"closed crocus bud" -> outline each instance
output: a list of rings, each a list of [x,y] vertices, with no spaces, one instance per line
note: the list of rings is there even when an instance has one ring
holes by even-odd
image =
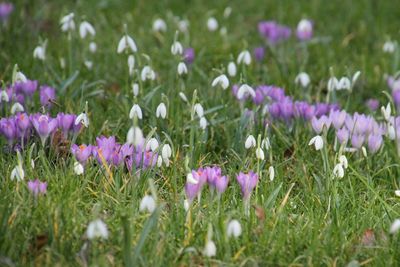
[[[189,48],[184,49],[183,55],[185,63],[188,64],[192,64],[195,58],[195,52],[193,48],[189,47]]]
[[[308,87],[308,86],[310,83],[310,78],[308,74],[304,72],[302,72],[298,74],[295,79],[295,83],[298,84],[304,88]]]
[[[218,28],[218,22],[214,17],[210,17],[207,21],[207,27],[209,31],[213,32],[217,30]]]
[[[167,28],[167,26],[164,20],[160,18],[156,19],[153,23],[153,26],[152,27],[153,31],[158,32],[166,32]]]
[[[180,62],[177,67],[178,76],[179,75],[183,75],[188,73],[188,70],[186,64],[184,62]]]
[[[376,153],[379,149],[381,146],[383,142],[383,139],[381,135],[378,135],[370,134],[368,138],[368,148],[371,153]]]
[[[355,148],[360,149],[362,146],[365,140],[365,136],[363,135],[356,134],[352,134],[351,141],[352,146]]]
[[[205,117],[201,117],[199,123],[201,129],[205,130],[208,124],[208,123]]]
[[[311,39],[313,34],[313,25],[311,21],[306,19],[302,19],[298,24],[297,26],[296,33],[298,39],[302,41],[305,41]]]
[[[256,147],[256,141],[253,135],[249,135],[246,140],[245,143],[245,148],[248,149],[252,147]]]
[[[120,40],[118,44],[117,51],[118,54],[120,54],[125,51],[131,50],[133,52],[137,52],[137,47],[135,42],[130,36],[126,35],[124,35]]]
[[[308,145],[314,145],[315,149],[317,150],[321,150],[323,147],[323,140],[321,136],[319,135],[315,136],[310,140],[310,141]]]
[[[99,238],[100,239],[107,239],[108,237],[108,231],[107,226],[100,218],[89,223],[86,233],[88,239],[91,240]]]
[[[229,87],[229,80],[226,75],[223,74],[219,76],[214,79],[212,83],[212,87],[221,86],[221,88],[225,90],[226,89]]]
[[[242,64],[242,63],[246,65],[250,65],[251,63],[251,56],[249,51],[247,50],[245,50],[241,52],[238,56],[237,60],[237,64]]]
[[[336,135],[338,139],[340,144],[342,144],[347,143],[347,142],[349,138],[349,131],[344,127],[340,129],[339,129],[336,134]]]
[[[264,154],[263,150],[261,148],[257,148],[256,151],[256,158],[260,160],[264,160],[265,157]]]
[[[56,96],[55,89],[49,86],[41,86],[40,89],[40,101],[42,106],[48,106],[48,107],[52,106],[52,102],[55,100]]]
[[[231,61],[230,63],[229,61],[228,68],[228,72],[229,76],[233,77],[236,76],[237,70],[235,62]]]
[[[232,237],[236,238],[240,236],[242,232],[242,228],[240,222],[237,220],[236,219],[229,221],[229,222],[226,229],[228,238]]]
[[[142,117],[142,111],[139,105],[135,104],[134,104],[131,109],[129,114],[129,118],[132,119],[136,117],[136,118],[141,119],[142,119],[143,115]]]
[[[146,212],[153,213],[156,207],[156,203],[153,197],[149,195],[147,195],[142,198],[142,199],[139,206],[139,210],[142,212]]]
[[[172,55],[181,55],[183,52],[183,48],[180,42],[179,41],[175,41],[172,45],[171,47],[171,51]]]
[[[96,32],[94,28],[89,22],[85,21],[83,21],[80,25],[79,30],[79,32],[81,39],[87,38],[85,37],[89,34],[93,36],[95,36]]]
[[[167,112],[166,105],[164,103],[160,103],[157,107],[156,112],[156,117],[159,118],[160,118],[160,117],[164,119],[166,118]]]

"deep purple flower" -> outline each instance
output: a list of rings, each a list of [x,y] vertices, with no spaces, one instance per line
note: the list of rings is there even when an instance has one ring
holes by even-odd
[[[47,190],[47,182],[40,182],[39,179],[35,179],[34,181],[28,181],[28,188],[29,190],[35,197],[39,195],[40,194],[46,194]]]
[[[372,111],[376,111],[379,107],[379,101],[376,99],[369,99],[366,103],[367,107]]]
[[[57,115],[58,125],[58,126],[62,131],[65,137],[67,137],[69,131],[73,130],[73,125],[75,121],[76,115],[72,114],[68,114],[60,113]]]
[[[313,35],[313,25],[312,21],[306,19],[302,19],[298,24],[297,26],[296,33],[298,39],[302,41],[306,41],[311,39]]]
[[[52,102],[54,101],[56,97],[56,93],[54,88],[45,85],[40,87],[40,101],[42,106],[50,107],[52,106]]]
[[[0,2],[0,20],[5,21],[7,20],[9,16],[12,12],[14,9],[14,5],[11,3],[6,2],[2,2],[1,4]]]
[[[371,134],[368,138],[368,148],[371,153],[376,153],[379,149],[381,146],[383,142],[383,139],[381,135],[376,135]]]
[[[38,84],[38,81],[30,80],[25,81],[27,82],[19,82],[15,83],[14,88],[16,93],[19,94],[23,94],[27,96],[32,97],[35,92],[36,92]]]
[[[192,64],[195,58],[195,52],[193,48],[189,47],[189,48],[184,49],[183,54],[185,63],[189,65]]]
[[[236,177],[239,184],[241,188],[242,195],[245,200],[248,200],[250,197],[252,190],[257,186],[258,180],[258,175],[255,173],[251,171],[247,174],[240,172]]]
[[[88,159],[92,154],[92,146],[83,144],[79,146],[75,144],[74,143],[71,147],[71,152],[75,157],[78,162],[79,162],[84,166],[86,163]]]
[[[291,29],[285,26],[279,24],[274,21],[263,21],[258,23],[258,30],[261,35],[267,39],[269,43],[274,44],[287,39],[290,37],[291,33]]]
[[[49,136],[49,135],[53,133],[58,126],[58,122],[57,119],[52,118],[47,115],[35,114],[30,116],[30,118],[31,122],[41,139],[43,145],[44,145],[46,140]]]
[[[15,120],[12,118],[3,118],[1,119],[0,120],[0,131],[5,137],[10,145],[12,144],[17,135],[17,131],[15,123]]]
[[[265,50],[264,47],[256,47],[255,49],[254,47],[253,54],[256,61],[261,62],[264,58],[265,54]]]

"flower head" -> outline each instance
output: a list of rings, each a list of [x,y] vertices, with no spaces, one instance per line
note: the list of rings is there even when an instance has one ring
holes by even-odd
[[[36,179],[34,180],[28,181],[28,188],[29,190],[35,197],[41,194],[46,194],[47,190],[47,182],[42,182],[38,180],[40,179]]]
[[[256,186],[258,182],[258,175],[255,173],[251,171],[250,172],[246,174],[241,172],[236,176],[236,178],[241,188],[242,195],[244,199],[249,199],[252,191]]]

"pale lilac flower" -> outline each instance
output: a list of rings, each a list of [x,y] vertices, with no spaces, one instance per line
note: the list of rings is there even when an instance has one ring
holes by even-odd
[[[41,194],[46,194],[47,190],[47,182],[40,182],[39,179],[35,179],[34,181],[28,181],[28,188],[29,190],[35,197]]]
[[[236,176],[236,178],[241,188],[242,195],[245,200],[248,200],[250,197],[252,190],[257,186],[258,180],[258,175],[255,173],[251,171],[250,172],[246,174],[241,172]]]
[[[313,25],[312,21],[306,19],[302,19],[298,24],[297,26],[296,33],[298,39],[302,41],[306,41],[311,39],[313,35]]]

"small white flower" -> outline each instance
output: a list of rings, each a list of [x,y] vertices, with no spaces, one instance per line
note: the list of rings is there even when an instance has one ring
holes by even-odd
[[[198,184],[199,182],[198,180],[194,179],[194,178],[191,172],[187,174],[186,178],[186,182],[192,184]]]
[[[89,125],[89,119],[87,115],[84,112],[77,116],[77,118],[75,120],[75,125],[77,125],[81,124],[85,126],[87,128]]]
[[[133,94],[135,97],[138,96],[139,92],[139,84],[135,83],[133,83],[132,86],[132,90]]]
[[[275,177],[275,171],[273,166],[270,166],[269,169],[269,175],[270,181],[273,181]]]
[[[244,96],[248,94],[252,96],[250,97],[255,97],[255,92],[253,88],[246,84],[244,84],[240,86],[237,93],[237,98],[239,99],[243,99]]]
[[[201,129],[205,130],[207,126],[208,123],[205,117],[201,117],[199,123]]]
[[[163,160],[161,156],[159,155],[157,159],[157,167],[161,167],[163,162]]]
[[[157,19],[153,22],[153,23],[152,27],[153,31],[158,32],[166,32],[167,28],[167,26],[164,20],[160,18],[159,18]]]
[[[398,197],[400,197],[400,190],[395,190],[395,195]]]
[[[16,82],[23,82],[23,83],[27,82],[27,78],[26,77],[21,71],[17,71],[15,75],[14,80]]]
[[[337,85],[337,90],[350,90],[351,88],[351,83],[349,78],[347,77],[342,77],[339,81]]]
[[[184,62],[180,62],[177,67],[178,76],[179,75],[187,74],[188,72],[188,70],[186,64]]]
[[[232,9],[230,6],[227,6],[224,10],[223,14],[224,18],[227,18],[231,15]]]
[[[86,66],[88,70],[91,70],[93,66],[93,62],[88,60],[87,60],[85,61],[84,62],[85,67]]]
[[[86,38],[87,34],[89,34],[93,36],[95,36],[96,32],[94,28],[89,22],[85,21],[83,21],[80,25],[79,29],[79,33],[81,38],[82,39]]]
[[[129,114],[129,118],[132,119],[135,117],[139,118],[137,119],[142,119],[142,111],[139,105],[135,104],[134,104],[131,109]]]
[[[149,66],[144,66],[141,72],[141,79],[143,82],[147,80],[155,80],[156,75],[155,74],[155,73],[151,67]]]
[[[304,72],[302,72],[298,74],[295,79],[295,83],[300,85],[304,88],[308,87],[308,86],[310,83],[310,78],[308,74]]]
[[[196,103],[194,106],[194,110],[198,116],[199,118],[203,117],[204,114],[204,110],[201,104],[200,103]]]
[[[18,182],[24,180],[25,175],[24,170],[22,166],[22,164],[18,164],[12,171],[10,176],[11,180],[17,179],[15,180]]]
[[[400,229],[400,219],[395,219],[390,228],[390,233],[393,234],[397,233]]]
[[[245,148],[248,149],[252,147],[256,147],[256,141],[254,136],[253,135],[249,135],[246,140],[245,143]]]
[[[391,41],[386,41],[388,42],[385,42],[382,49],[383,49],[383,52],[388,53],[394,53],[394,52],[396,49],[396,43]]]
[[[236,76],[237,70],[235,62],[231,61],[231,63],[230,61],[228,65],[227,69],[228,67],[228,72],[229,76],[233,77]]]
[[[189,23],[187,20],[180,20],[178,23],[178,28],[180,32],[184,32],[184,33],[188,31]]]
[[[256,158],[262,160],[264,160],[265,156],[264,157],[264,153],[262,149],[263,148],[257,148],[256,151]]]
[[[153,213],[156,207],[156,203],[153,197],[149,195],[147,195],[143,197],[140,203],[139,210],[139,211],[144,212],[146,212]]]
[[[328,80],[327,87],[328,91],[331,91],[329,92],[336,90],[338,86],[339,81],[338,80],[336,77],[332,77]]]
[[[129,55],[127,63],[128,63],[129,75],[132,76],[133,74],[134,69],[135,65],[135,59],[133,55]]]
[[[323,140],[321,136],[319,135],[315,136],[314,136],[310,141],[308,145],[314,145],[316,150],[321,150],[323,147]]]
[[[339,157],[339,158],[340,165],[341,163],[346,170],[348,167],[348,162],[346,156],[342,155]]]
[[[33,159],[31,159],[31,166],[33,170],[35,167],[35,163]]]
[[[220,75],[214,79],[212,83],[212,87],[214,87],[218,85],[222,87],[222,89],[226,90],[229,86],[229,81],[226,75],[222,74],[223,75]]]
[[[185,102],[188,102],[188,100],[186,96],[183,92],[179,92],[179,95],[181,99]]]
[[[89,50],[91,53],[95,53],[97,49],[97,44],[94,42],[90,42],[89,46]]]
[[[61,30],[64,32],[71,31],[75,29],[75,23],[73,19],[74,17],[74,13],[71,13],[63,17],[60,21],[61,26]]]
[[[229,222],[227,226],[227,236],[228,238],[232,237],[236,238],[240,236],[242,232],[242,228],[240,222],[237,220],[236,219],[229,221]]]
[[[269,150],[271,146],[270,143],[269,139],[267,136],[266,138],[262,140],[261,145],[261,147],[267,149],[265,150]]]
[[[165,159],[169,159],[172,155],[172,150],[169,144],[164,144],[162,148],[162,153],[161,153],[163,158]]]
[[[312,32],[313,30],[313,26],[311,21],[307,19],[301,19],[298,24],[297,27],[297,31],[300,32]]]
[[[73,169],[75,174],[78,175],[82,175],[84,172],[84,168],[82,164],[76,161],[74,164],[74,165]]]
[[[129,49],[133,52],[137,52],[137,47],[135,42],[130,36],[126,35],[124,35],[120,40],[118,44],[117,51],[118,54],[122,53],[124,51]]]
[[[9,97],[6,91],[4,90],[2,90],[0,96],[0,102],[9,102]]]
[[[210,17],[207,21],[207,27],[209,31],[213,32],[217,30],[218,28],[218,22],[214,17]]]
[[[188,200],[186,198],[183,203],[183,206],[186,212],[189,210],[190,205]]]
[[[396,138],[396,131],[393,125],[394,124],[388,123],[387,126],[387,134],[390,140],[395,140]]]
[[[156,112],[156,117],[159,118],[165,119],[167,114],[167,112],[166,105],[164,103],[160,103],[157,107]]]
[[[141,145],[143,143],[144,139],[142,130],[138,127],[131,127],[128,132],[127,137],[127,143],[132,144],[135,146]]]
[[[183,52],[183,48],[180,42],[178,41],[176,41],[172,44],[171,49],[171,53],[174,55],[181,55]]]
[[[206,243],[205,247],[203,251],[203,254],[207,257],[214,257],[216,254],[216,247],[215,243],[211,240],[208,240]]]
[[[24,110],[24,108],[20,103],[16,102],[16,104],[15,102],[11,108],[11,114],[14,114],[18,112],[23,112]]]
[[[247,50],[245,50],[241,52],[238,56],[237,60],[237,64],[241,65],[240,64],[242,63],[246,65],[250,65],[251,63],[251,56],[249,51]]]
[[[87,236],[89,240],[92,240],[98,238],[107,239],[108,237],[108,231],[107,226],[101,219],[97,219],[89,223],[86,233]]]
[[[381,112],[386,121],[390,121],[389,120],[391,116],[391,106],[389,102],[386,107],[386,109],[383,105],[381,108]]]
[[[149,139],[149,140],[146,145],[146,150],[150,150],[154,152],[158,148],[159,144],[156,138],[153,138]]]
[[[44,61],[46,57],[45,55],[46,47],[43,43],[43,45],[38,46],[34,49],[33,53],[33,57],[43,61]]]
[[[342,164],[341,163],[337,163],[333,170],[333,172],[334,176],[338,178],[343,178],[344,176],[344,169]]]

